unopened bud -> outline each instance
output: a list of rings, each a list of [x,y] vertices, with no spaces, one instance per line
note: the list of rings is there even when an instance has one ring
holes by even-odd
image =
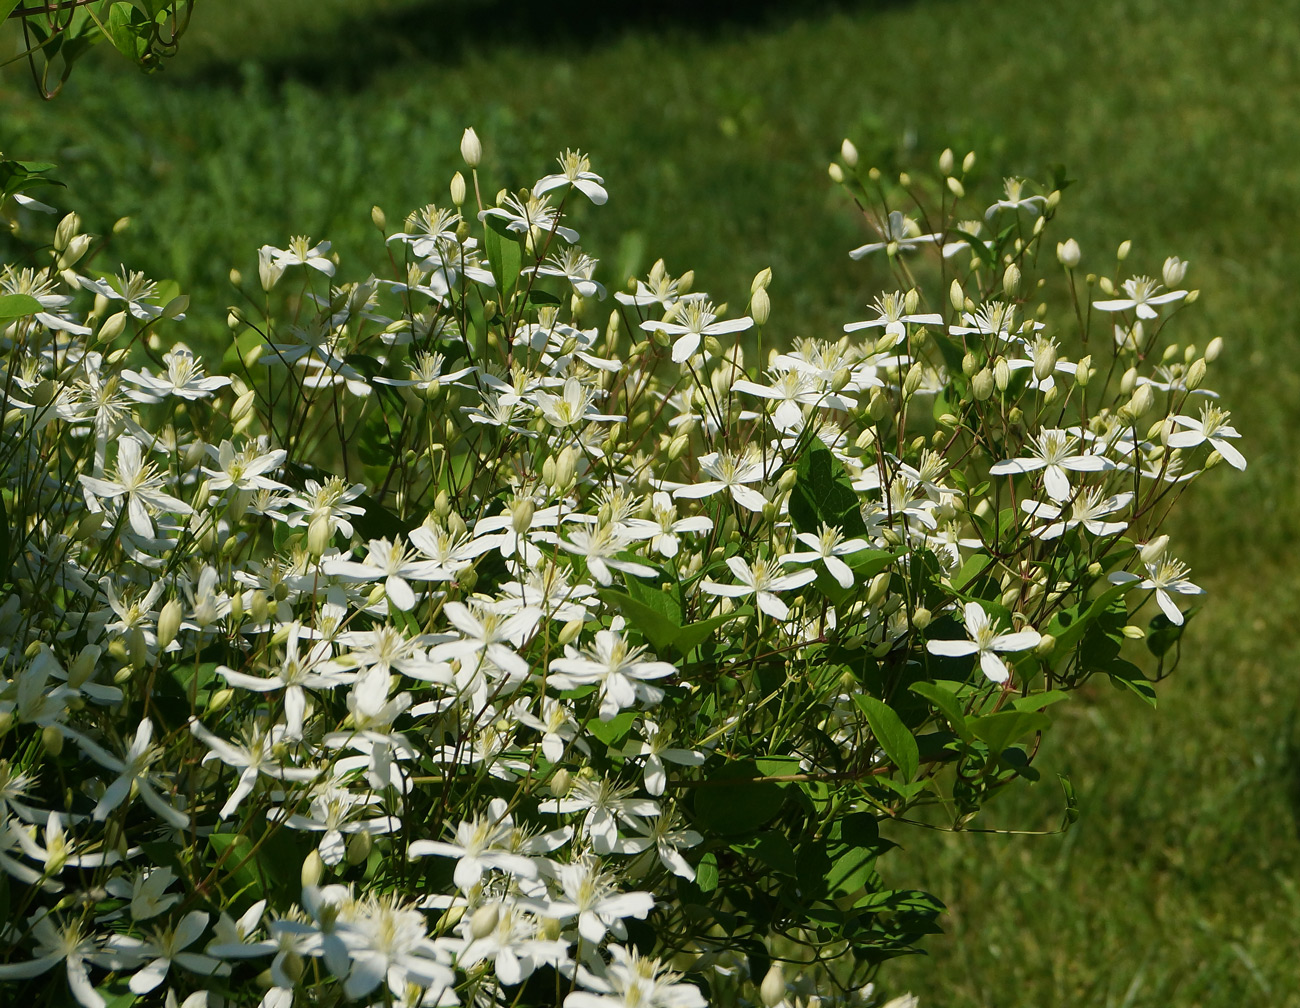
[[[572,772],[565,768],[560,768],[553,774],[549,783],[549,789],[556,798],[563,798],[568,795],[572,787]]]
[[[172,597],[162,608],[158,617],[156,630],[157,646],[160,652],[165,651],[175,639],[181,625],[183,612],[180,600]]]
[[[1081,387],[1086,387],[1092,375],[1091,363],[1091,355],[1086,355],[1076,364],[1075,383]]]
[[[1166,534],[1161,534],[1140,547],[1139,556],[1144,564],[1155,564],[1164,556],[1171,538]]]
[[[348,864],[354,866],[364,863],[370,855],[373,845],[372,834],[364,829],[352,834],[346,845],[345,858]]]
[[[99,341],[106,343],[116,340],[125,329],[127,321],[127,313],[123,311],[115,314],[106,319],[99,331],[98,336]]]
[[[843,140],[841,147],[841,158],[844,164],[850,168],[855,168],[859,160],[859,154],[854,144],[847,138]]]
[[[685,453],[689,446],[689,435],[685,434],[680,434],[672,439],[668,446],[667,457],[670,462],[675,462]]]
[[[1204,357],[1207,363],[1213,363],[1220,356],[1223,345],[1223,341],[1221,337],[1215,336],[1206,346]]]
[[[924,378],[924,373],[923,368],[919,365],[913,365],[908,371],[905,377],[903,385],[903,395],[910,397],[920,388]]]
[[[482,149],[481,143],[474,129],[470,127],[464,131],[460,144],[460,152],[463,159],[470,168],[475,168],[481,163]]]
[[[1127,258],[1131,250],[1131,240],[1126,240],[1118,246],[1116,258],[1121,262]]]
[[[828,174],[831,180],[838,184],[843,183],[844,179],[844,173],[842,168],[838,163],[832,162],[828,167]]]
[[[955,310],[962,311],[964,308],[966,300],[966,294],[960,282],[956,278],[951,283],[949,292],[950,302]]]
[[[1150,385],[1144,384],[1136,388],[1130,401],[1128,409],[1135,420],[1145,415],[1154,406],[1154,394]]]
[[[1128,395],[1132,393],[1136,385],[1137,372],[1135,367],[1130,367],[1121,378],[1120,387],[1120,393],[1124,395]]]
[[[1056,638],[1050,634],[1042,634],[1035,649],[1036,653],[1039,657],[1049,657],[1055,649],[1056,645]]]
[[[939,157],[938,162],[938,167],[941,174],[947,176],[952,175],[955,164],[955,159],[953,151],[949,148],[945,148]]]
[[[960,180],[954,176],[949,176],[946,180],[947,187],[954,196],[959,199],[964,198],[966,194],[964,186]]]
[[[44,751],[52,757],[58,757],[63,750],[65,737],[57,725],[49,724],[42,729],[41,738],[41,744]]]
[[[923,606],[917,608],[912,615],[912,622],[915,628],[923,630],[931,623],[933,618],[932,613],[928,608]]]
[[[1080,247],[1075,239],[1071,238],[1057,244],[1057,257],[1059,262],[1068,269],[1075,269],[1081,261],[1081,251]]]
[[[1054,340],[1048,340],[1037,344],[1034,349],[1033,360],[1033,369],[1035,378],[1041,382],[1054,372],[1057,361],[1057,345]]]
[[[1017,264],[1013,262],[1009,264],[1004,272],[1002,287],[1004,295],[1009,298],[1014,296],[1019,288],[1021,280],[1021,272]]]
[[[1142,639],[1146,636],[1146,632],[1140,627],[1130,624],[1124,626],[1121,631],[1124,637],[1129,639],[1138,640]]]
[[[1005,357],[999,356],[994,363],[993,372],[994,384],[998,391],[1005,391],[1009,383],[1011,375],[1009,364]]]
[[[782,966],[777,962],[773,962],[760,985],[760,997],[766,1008],[774,1008],[784,1002],[787,988]]]
[[[1192,363],[1187,372],[1185,379],[1185,384],[1188,391],[1198,389],[1202,384],[1206,374],[1206,358],[1199,358]]]
[[[470,921],[470,933],[473,940],[484,940],[496,930],[500,918],[499,903],[491,902],[479,907],[473,914]]]
[[[971,381],[972,394],[977,401],[984,401],[990,398],[994,390],[995,380],[993,371],[986,366],[977,372],[973,377]]]
[[[305,888],[318,886],[324,874],[325,866],[318,850],[312,849],[304,859],[300,871],[300,878],[301,884]]]
[[[868,588],[867,601],[869,605],[876,606],[885,598],[889,588],[891,576],[889,572],[881,572],[872,579]]]
[[[1171,256],[1165,260],[1162,269],[1162,278],[1165,286],[1172,289],[1177,287],[1182,283],[1189,264],[1175,256]]]
[[[523,535],[529,531],[535,514],[535,504],[531,498],[524,498],[515,501],[511,507],[511,525],[516,534]]]
[[[765,288],[761,288],[754,292],[751,298],[749,313],[759,327],[766,324],[770,316],[771,307],[770,298]]]

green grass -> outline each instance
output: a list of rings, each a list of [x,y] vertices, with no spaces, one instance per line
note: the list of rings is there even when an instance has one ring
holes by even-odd
[[[1060,817],[1051,769],[1070,773],[1079,789],[1084,818],[1064,837],[953,835],[896,827],[907,850],[886,867],[892,882],[925,885],[949,904],[948,935],[931,943],[932,954],[887,969],[888,985],[921,993],[924,1006],[1300,1006],[1295,983],[1300,916],[1296,710],[1295,555],[1300,507],[1292,430],[1300,408],[1300,372],[1291,300],[1300,251],[1288,228],[1300,199],[1300,23],[1273,3],[1129,0],[1047,5],[1027,0],[824,6],[805,19],[781,23],[770,4],[755,20],[613,24],[575,36],[532,16],[514,31],[505,5],[311,2],[199,4],[189,52],[151,81],[105,66],[82,67],[55,105],[39,105],[12,70],[0,91],[0,134],[8,156],[56,158],[70,190],[60,198],[103,232],[124,212],[135,218],[97,266],[128,265],[179,279],[217,340],[233,264],[252,272],[256,246],[302,232],[332,239],[356,270],[381,267],[368,209],[378,202],[391,218],[444,195],[463,126],[475,124],[487,147],[486,175],[502,185],[527,185],[565,145],[586,149],[610,185],[610,205],[580,220],[589,248],[642,271],[659,254],[723,298],[741,301],[756,270],[775,268],[773,334],[833,334],[883,280],[845,255],[864,231],[824,173],[844,134],[882,164],[928,163],[943,146],[978,149],[990,188],[1002,172],[1041,175],[1057,161],[1081,182],[1066,192],[1067,220],[1090,262],[1103,269],[1119,239],[1133,238],[1135,269],[1153,272],[1167,253],[1188,257],[1203,300],[1185,319],[1197,343],[1221,334],[1227,348],[1214,378],[1244,435],[1249,472],[1216,474],[1191,493],[1177,525],[1178,542],[1210,596],[1187,636],[1180,672],[1162,687],[1158,712],[1106,688],[1067,708],[1043,758],[1045,783],[994,804],[984,825],[1051,829]],[[382,15],[375,26],[347,17],[358,5]]]

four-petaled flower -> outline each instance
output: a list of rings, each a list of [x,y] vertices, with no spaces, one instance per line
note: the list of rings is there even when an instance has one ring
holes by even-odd
[[[985,676],[994,683],[1005,683],[1011,675],[999,653],[1023,651],[1036,647],[1041,639],[1039,633],[1031,628],[1009,633],[999,633],[998,627],[978,602],[967,602],[964,607],[964,623],[970,639],[964,640],[930,639],[925,646],[930,654],[945,657],[959,657],[975,654]]]

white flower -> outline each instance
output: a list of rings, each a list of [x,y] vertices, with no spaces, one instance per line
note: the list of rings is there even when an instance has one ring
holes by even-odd
[[[288,249],[280,249],[267,245],[262,247],[260,254],[265,257],[282,273],[285,268],[292,265],[306,265],[328,276],[334,276],[335,265],[326,255],[331,247],[330,241],[322,241],[312,247],[310,237],[300,236],[291,237]]]
[[[782,465],[781,456],[769,456],[765,460],[756,447],[749,445],[741,454],[714,452],[701,456],[698,461],[703,474],[714,478],[679,487],[672,492],[675,498],[702,498],[725,490],[729,491],[736,503],[750,511],[761,512],[767,502],[762,493],[746,484],[768,481]]]
[[[1043,502],[1023,501],[1021,506],[1025,512],[1049,523],[1034,530],[1033,535],[1043,539],[1057,538],[1070,529],[1081,525],[1095,536],[1105,536],[1122,531],[1128,526],[1126,521],[1102,521],[1104,517],[1128,507],[1134,496],[1131,492],[1119,494],[1103,499],[1103,489],[1094,487],[1081,492],[1069,505],[1069,515],[1065,517],[1065,507]]]
[[[671,349],[671,359],[676,363],[683,363],[695,355],[705,336],[714,336],[743,331],[753,327],[753,319],[747,316],[738,319],[718,321],[711,301],[691,300],[678,303],[678,317],[682,321],[648,320],[641,323],[641,328],[649,332],[660,331],[676,338]]]
[[[611,945],[608,949],[613,959],[598,976],[579,966],[578,977],[585,990],[570,992],[563,1001],[563,1008],[706,1008],[707,1002],[699,989],[681,980],[680,975],[669,971],[659,960],[643,956],[620,945]]]
[[[603,205],[609,197],[603,186],[601,177],[590,171],[589,159],[583,153],[567,150],[557,159],[562,172],[542,177],[532,188],[532,193],[540,195],[566,185],[576,188],[590,199],[594,205]]]
[[[965,640],[946,640],[934,639],[927,641],[927,652],[938,656],[953,657],[975,654],[986,677],[996,683],[1005,683],[1011,673],[997,653],[1021,651],[1036,647],[1040,639],[1039,633],[1031,628],[1008,634],[999,634],[996,626],[982,607],[976,602],[967,602],[964,607],[965,627],[971,639]]]
[[[1050,498],[1058,503],[1068,500],[1073,493],[1065,470],[1080,472],[1098,472],[1114,468],[1114,464],[1102,456],[1074,451],[1078,438],[1060,429],[1044,429],[1032,437],[1033,452],[1022,458],[999,461],[990,468],[990,475],[1023,474],[1044,468],[1044,486]]]
[[[1229,424],[1230,414],[1212,405],[1203,405],[1200,420],[1182,415],[1173,415],[1168,420],[1184,429],[1171,434],[1168,439],[1168,446],[1174,448],[1191,448],[1207,442],[1231,465],[1239,470],[1245,470],[1247,461],[1236,447],[1224,439],[1241,437],[1239,433]]]
[[[19,979],[34,977],[62,963],[66,965],[69,988],[76,1001],[85,1008],[104,1008],[107,1000],[93,988],[89,978],[88,960],[96,956],[98,949],[94,936],[83,932],[81,921],[58,922],[45,910],[31,921],[31,932],[36,941],[35,957],[30,960],[0,964],[0,980],[11,978]]]
[[[1004,198],[992,204],[986,212],[986,219],[992,218],[999,209],[1010,209],[1014,210],[1025,209],[1036,215],[1041,213],[1046,203],[1046,197],[1039,195],[1024,195],[1024,180],[1015,178],[1005,178],[1004,183],[1005,194]]]
[[[612,630],[599,630],[590,647],[581,652],[570,646],[566,648],[566,657],[554,659],[550,664],[551,682],[562,689],[573,689],[588,684],[599,684],[600,719],[609,721],[622,709],[632,706],[639,699],[652,704],[662,699],[662,691],[647,684],[646,680],[659,679],[676,673],[676,667],[669,663],[655,660],[645,661],[640,658],[646,649],[641,646],[629,646],[621,635]]]
[[[852,250],[849,254],[851,258],[858,260],[875,251],[883,249],[902,251],[914,250],[922,245],[938,241],[942,237],[939,233],[922,234],[918,225],[900,211],[895,210],[890,212],[884,225],[878,228],[882,241],[868,243]]]
[[[1173,624],[1181,626],[1185,620],[1170,593],[1190,595],[1203,595],[1205,590],[1188,580],[1189,569],[1184,563],[1162,554],[1151,562],[1144,563],[1147,575],[1145,579],[1134,573],[1123,571],[1112,572],[1107,579],[1113,584],[1125,584],[1137,581],[1137,588],[1144,590],[1154,590],[1157,602],[1165,615]]]
[[[1126,279],[1122,285],[1124,291],[1128,296],[1123,298],[1094,301],[1093,306],[1100,310],[1110,312],[1126,311],[1134,309],[1139,319],[1152,319],[1158,317],[1158,312],[1154,306],[1166,304],[1185,298],[1188,292],[1184,290],[1176,290],[1160,293],[1163,287],[1161,283],[1144,276]]]
[[[167,482],[166,475],[158,472],[154,465],[143,458],[141,442],[129,435],[125,435],[118,441],[118,451],[113,479],[79,475],[79,479],[87,491],[96,497],[106,499],[125,498],[130,528],[135,534],[143,538],[152,538],[154,533],[151,510],[191,515],[192,509],[188,504],[163,490]]]
[[[777,574],[778,566],[763,559],[755,559],[752,566],[743,557],[735,556],[728,558],[726,562],[733,574],[741,583],[730,585],[718,583],[706,578],[700,582],[700,589],[711,594],[736,598],[753,595],[757,606],[761,611],[778,620],[785,621],[789,616],[788,606],[774,592],[786,591],[803,586],[816,578],[816,572],[810,568],[786,574]]]
[[[779,563],[813,563],[821,559],[829,572],[844,589],[851,588],[854,582],[853,571],[840,557],[868,548],[869,543],[861,538],[844,539],[842,529],[824,524],[817,535],[805,532],[796,534],[798,541],[809,547],[810,551],[785,554],[779,558]]]
[[[513,839],[514,827],[503,807],[494,802],[487,813],[459,823],[453,829],[453,842],[425,840],[414,840],[408,847],[407,856],[412,859],[431,855],[456,858],[453,880],[460,889],[467,891],[478,883],[486,871],[496,869],[523,879],[537,878],[539,868],[532,858],[513,852],[510,848]]]

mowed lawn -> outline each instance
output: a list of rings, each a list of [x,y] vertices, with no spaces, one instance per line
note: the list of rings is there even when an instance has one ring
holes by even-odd
[[[1065,835],[948,834],[898,826],[890,834],[907,848],[884,865],[890,883],[926,887],[948,903],[947,934],[930,942],[931,955],[889,965],[882,980],[936,1008],[1300,1005],[1300,889],[1297,581],[1299,352],[1295,314],[1300,266],[1300,17],[1278,2],[1116,0],[747,5],[747,13],[691,19],[672,4],[662,18],[591,22],[602,6],[518,12],[523,4],[206,0],[176,63],[151,80],[101,64],[80,68],[55,103],[41,104],[15,67],[0,82],[0,147],[8,156],[57,160],[68,191],[52,196],[102,232],[125,213],[134,219],[95,265],[174,277],[191,293],[204,344],[220,345],[232,265],[253,273],[257,246],[304,233],[334,241],[347,278],[385,265],[369,208],[378,203],[395,224],[408,209],[445,197],[463,127],[478,127],[491,187],[528,185],[565,146],[586,150],[612,192],[608,206],[578,216],[586,248],[611,264],[604,280],[615,283],[662,256],[720,299],[742,303],[754,272],[774,267],[772,335],[834,335],[887,280],[874,266],[849,262],[846,250],[866,240],[862,223],[825,173],[844,135],[884,168],[929,166],[944,146],[979,152],[985,194],[992,200],[1005,173],[1045,178],[1057,162],[1077,181],[1065,195],[1058,239],[1077,237],[1088,267],[1109,272],[1117,243],[1133,239],[1132,271],[1157,273],[1166,254],[1185,257],[1201,301],[1178,321],[1185,341],[1222,336],[1226,351],[1210,374],[1243,437],[1248,472],[1216,471],[1189,493],[1175,527],[1175,546],[1209,594],[1186,634],[1179,673],[1161,686],[1158,711],[1102,684],[1061,711],[1041,761],[1044,783],[999,800],[976,826],[1051,831],[1061,820],[1055,772],[1069,773],[1079,792],[1082,820]]]

